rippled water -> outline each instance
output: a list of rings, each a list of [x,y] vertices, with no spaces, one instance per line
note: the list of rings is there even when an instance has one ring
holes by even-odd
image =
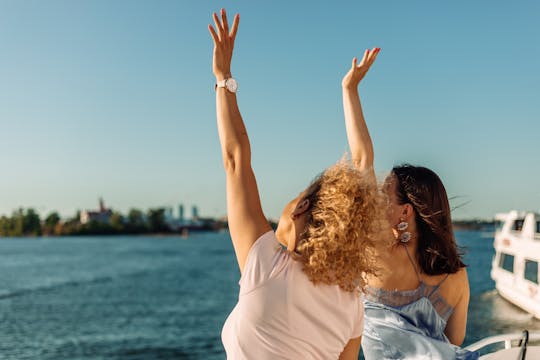
[[[1,239],[0,244],[0,359],[224,359],[220,337],[221,328],[228,314],[236,302],[238,291],[237,281],[239,275],[228,233],[202,233],[184,239],[177,237],[101,237],[22,239]],[[491,258],[493,254],[491,233],[459,232],[457,236],[460,243],[469,249],[466,259],[468,264],[472,295],[466,344],[482,337],[507,331],[519,331],[523,328],[540,329],[540,322],[501,299],[494,290],[494,285],[489,276]]]
[[[238,274],[228,235],[224,234],[202,234],[193,236],[186,240],[174,237],[55,238],[1,240],[0,248],[0,358],[21,359],[221,359],[223,352],[220,339],[220,329],[237,296],[236,285]]]

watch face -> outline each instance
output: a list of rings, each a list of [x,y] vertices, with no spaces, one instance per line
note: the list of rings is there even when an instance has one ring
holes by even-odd
[[[234,78],[229,78],[228,80],[227,78],[225,85],[227,89],[231,92],[235,93],[236,92],[238,88],[238,84]]]

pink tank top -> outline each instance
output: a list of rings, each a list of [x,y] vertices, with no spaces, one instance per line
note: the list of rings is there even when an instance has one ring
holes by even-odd
[[[364,313],[362,301],[359,295],[341,290],[337,285],[314,285],[302,270],[302,265],[291,257],[290,253],[279,244],[272,230],[260,237],[251,248],[240,281],[240,290],[238,302],[226,321],[222,333],[222,339],[228,359],[337,359],[350,339],[358,338],[362,334]]]

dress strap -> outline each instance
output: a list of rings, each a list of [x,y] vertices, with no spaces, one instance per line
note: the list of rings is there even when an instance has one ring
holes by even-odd
[[[430,296],[437,291],[440,287],[448,278],[450,274],[448,273],[438,284],[434,286],[433,290],[430,292],[429,296]]]
[[[447,280],[450,275],[450,273],[448,273],[436,286],[436,288],[438,288]]]
[[[413,260],[408,250],[408,248],[404,243],[403,245],[406,251],[407,255],[416,274],[419,281],[422,282],[422,280],[420,276],[419,271],[417,269],[416,265]]]

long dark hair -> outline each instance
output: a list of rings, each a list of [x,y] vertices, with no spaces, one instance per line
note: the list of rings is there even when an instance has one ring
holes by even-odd
[[[451,212],[446,191],[439,177],[431,170],[424,167],[406,164],[393,167],[392,172],[397,180],[397,199],[400,204],[411,204],[415,212],[416,224],[418,231],[417,258],[420,266],[426,275],[438,275],[446,273],[455,273],[466,266],[461,260],[462,252],[456,244],[452,226]]]

